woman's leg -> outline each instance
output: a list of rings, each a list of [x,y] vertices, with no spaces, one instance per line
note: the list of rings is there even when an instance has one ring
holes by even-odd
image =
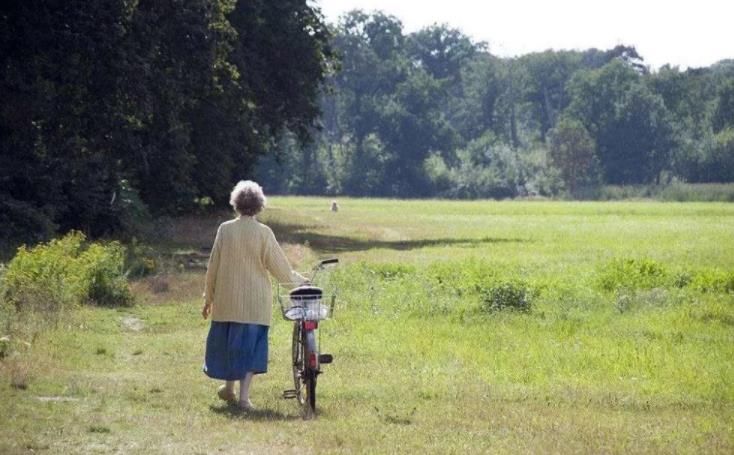
[[[251,406],[249,399],[249,391],[252,380],[254,375],[252,372],[248,372],[243,379],[240,380],[240,396],[239,398],[240,404],[246,404]]]

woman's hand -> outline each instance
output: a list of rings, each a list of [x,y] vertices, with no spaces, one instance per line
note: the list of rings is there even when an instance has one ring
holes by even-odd
[[[205,303],[202,309],[202,315],[205,320],[208,318],[211,313],[212,306],[211,303]]]

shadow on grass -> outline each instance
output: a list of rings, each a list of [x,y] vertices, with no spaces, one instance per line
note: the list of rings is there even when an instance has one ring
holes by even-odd
[[[302,416],[296,415],[287,415],[280,412],[266,409],[259,409],[252,411],[246,411],[240,408],[236,404],[230,403],[219,405],[217,406],[211,404],[210,410],[218,414],[226,416],[233,419],[240,419],[258,421],[287,421],[300,420]]]
[[[518,243],[527,242],[528,240],[517,238],[494,238],[490,237],[476,238],[446,238],[390,241],[371,239],[361,239],[352,237],[328,235],[317,232],[319,226],[309,225],[285,224],[269,221],[268,224],[281,242],[301,244],[308,242],[313,249],[324,252],[335,253],[362,251],[379,248],[398,250],[402,251],[435,246],[449,246],[472,247],[483,244],[512,243]]]

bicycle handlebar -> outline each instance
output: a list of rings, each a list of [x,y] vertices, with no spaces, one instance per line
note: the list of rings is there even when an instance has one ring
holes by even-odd
[[[313,268],[310,281],[312,282],[315,281],[315,278],[320,270],[322,270],[325,266],[333,264],[337,264],[339,262],[338,258],[330,258],[321,261]]]

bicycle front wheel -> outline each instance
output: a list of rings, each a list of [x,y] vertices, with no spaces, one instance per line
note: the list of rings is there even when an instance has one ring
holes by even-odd
[[[318,353],[314,331],[308,331],[303,334],[304,360],[305,365],[304,372],[304,405],[307,418],[315,416],[316,410],[316,388],[318,372]]]
[[[304,406],[306,399],[304,387],[305,369],[304,343],[303,342],[302,330],[300,322],[294,323],[292,339],[292,371],[294,383],[295,396],[300,406]]]

